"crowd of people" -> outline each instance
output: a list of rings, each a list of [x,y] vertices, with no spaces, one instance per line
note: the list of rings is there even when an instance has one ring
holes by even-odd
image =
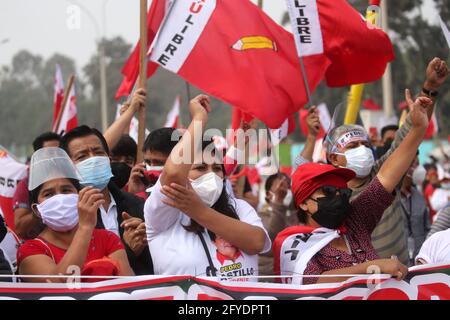
[[[377,141],[360,125],[338,125],[328,131],[323,143],[327,159],[319,164],[312,161],[321,122],[316,108],[310,108],[307,121],[309,137],[290,174],[279,172],[262,178],[263,202],[256,194],[238,161],[243,151],[237,143],[224,151],[216,148],[213,138],[203,135],[211,108],[209,96],[199,95],[190,102],[191,124],[185,129],[160,128],[148,134],[143,147],[143,162],[137,162],[137,144],[127,133],[132,117],[147,103],[145,90],[137,90],[129,104],[123,106],[120,117],[103,134],[94,128],[82,125],[61,136],[55,133],[43,133],[35,139],[27,177],[18,184],[14,199],[15,231],[21,243],[17,251],[17,270],[13,270],[25,282],[65,282],[64,276],[75,274],[97,276],[174,275],[212,276],[240,281],[257,281],[260,276],[277,276],[283,282],[302,284],[345,281],[350,275],[372,273],[374,268],[399,280],[406,276],[411,265],[450,262],[450,154],[444,161],[419,164],[418,152],[433,113],[438,92],[450,71],[443,60],[436,58],[429,63],[421,93],[415,98],[408,89],[404,94],[410,112],[402,126],[386,126]],[[193,138],[201,128],[201,143]],[[242,123],[242,129],[248,129],[248,124]],[[1,233],[12,232],[2,227]],[[0,268],[5,265],[0,255]],[[95,277],[83,281],[96,281]]]

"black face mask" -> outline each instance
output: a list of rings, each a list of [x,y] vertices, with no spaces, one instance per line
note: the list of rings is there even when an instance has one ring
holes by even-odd
[[[131,173],[131,166],[130,168],[127,164],[120,162],[114,162],[116,163],[111,163],[111,166],[112,172],[114,176],[111,180],[121,189],[127,184]]]
[[[318,205],[318,211],[312,215],[312,219],[313,219],[319,224],[323,227],[330,229],[337,229],[342,226],[344,222],[349,215],[351,211],[350,200],[351,192],[348,188],[343,190],[341,190],[340,194],[328,195],[322,198],[312,201],[316,201]]]

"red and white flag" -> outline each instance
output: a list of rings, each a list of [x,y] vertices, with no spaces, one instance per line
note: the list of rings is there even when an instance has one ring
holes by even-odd
[[[215,0],[197,1],[189,1],[175,1],[168,16],[159,32],[150,54],[150,60],[175,73],[208,94],[216,97],[262,121],[270,128],[278,129],[289,116],[299,110],[308,101],[301,73],[301,69],[292,34],[280,26],[249,0],[237,0],[219,1]],[[306,67],[311,89],[315,88],[321,80],[328,65],[326,60],[310,57]]]
[[[27,166],[21,163],[16,160],[4,149],[0,145],[0,208],[3,214],[4,219],[7,225],[12,229],[14,229],[14,220],[13,205],[12,200],[18,184],[26,175],[27,170]]]
[[[382,30],[369,24],[346,0],[286,0],[288,10],[292,25],[296,45],[299,56],[306,60],[304,64],[308,64],[307,58],[314,57],[321,57],[322,62],[327,61],[329,65],[326,70],[325,77],[327,84],[332,87],[336,87],[362,83],[369,83],[381,78],[385,71],[387,64],[395,58],[392,44],[387,34]]]
[[[176,129],[178,127],[180,110],[181,99],[180,96],[177,96],[171,109],[167,116],[166,121],[164,125],[164,127],[174,128]]]
[[[123,96],[129,96],[131,93],[139,75],[140,42],[139,41],[121,71],[124,77],[122,82],[116,93],[115,99],[118,99]],[[150,47],[154,40],[160,26],[169,7],[173,0],[153,0],[147,15],[147,46]],[[150,61],[148,62],[147,69],[147,78],[151,77],[156,72],[158,65]]]
[[[318,113],[321,126],[317,139],[322,139],[325,135],[330,127],[331,123],[331,118],[327,105],[324,103],[322,103],[318,105],[317,110]],[[300,122],[300,126],[302,133],[305,137],[308,136],[309,132],[307,124],[308,109],[301,109],[299,115]]]
[[[64,84],[62,72],[60,67],[57,63],[56,68],[56,70],[54,82],[54,110],[53,115],[52,128],[54,128],[56,124],[57,118],[59,114],[61,109],[61,105],[64,97]]]
[[[58,128],[54,128],[53,132],[60,133],[67,133],[74,128],[78,126],[77,116],[76,97],[74,84],[73,84],[69,93],[69,96],[66,103]]]

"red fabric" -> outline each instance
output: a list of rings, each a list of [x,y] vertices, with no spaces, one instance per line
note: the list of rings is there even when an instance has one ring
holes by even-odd
[[[81,272],[81,275],[86,276],[120,276],[120,269],[118,263],[110,258],[104,257],[104,258],[89,261],[89,262],[85,263]],[[89,279],[83,279],[83,282],[95,282],[104,280],[106,279],[99,279],[91,278]]]
[[[378,111],[382,110],[382,107],[376,103],[375,102],[373,99],[367,99],[362,102],[362,105],[365,109],[374,111]]]
[[[217,2],[216,7],[198,41],[178,73],[183,78],[206,93],[216,97],[262,121],[271,129],[278,129],[289,116],[299,110],[307,101],[307,97],[293,35],[277,24],[255,5],[249,1],[235,0]],[[304,58],[305,65],[311,90],[314,90],[322,79],[330,61],[324,56],[311,56]],[[239,40],[247,36],[264,36],[276,43],[276,49],[260,49],[238,50],[232,48]]]
[[[290,236],[294,234],[308,234],[313,232],[317,228],[306,226],[293,226],[285,229],[278,234],[273,242],[272,249],[274,257],[274,265],[273,267],[274,275],[281,275],[280,269],[280,265],[281,248],[285,240]],[[276,282],[281,283],[281,279],[276,277]]]
[[[127,61],[121,72],[125,76],[116,94],[115,98],[118,99],[123,96],[129,96],[139,75],[139,69],[140,47],[140,43],[138,42],[134,50]],[[164,18],[166,5],[166,0],[153,0],[147,15],[147,46],[150,47],[156,35],[160,25]],[[151,77],[156,71],[158,67],[155,63],[149,61],[147,67],[147,78]]]
[[[294,174],[292,176],[292,190],[296,204],[299,205],[305,201],[314,191],[323,186],[334,186],[338,188],[347,188],[347,182],[355,177],[355,173],[351,170],[343,168],[336,168],[332,165],[315,163],[307,163],[298,167]]]
[[[15,231],[14,215],[13,208],[13,203],[12,198],[8,198],[6,197],[0,196],[0,208],[3,213],[5,222],[8,227],[14,231]]]
[[[430,200],[435,190],[435,189],[431,183],[429,183],[426,187],[424,191],[424,195],[426,203],[430,211],[430,215],[431,223],[433,222],[433,218],[436,214],[437,212],[434,210],[433,209],[431,205]]]
[[[28,177],[27,177],[23,179],[22,179],[17,186],[16,190],[12,199],[13,209],[14,210],[17,208],[30,208],[29,201],[28,181]]]
[[[426,131],[426,133],[424,139],[427,140],[433,139],[433,138],[438,132],[438,125],[435,113],[433,113],[432,117],[429,122],[429,125]]]
[[[110,231],[105,230],[95,229],[92,235],[85,264],[91,261],[104,258],[119,250],[124,250],[124,246],[121,242],[120,238]],[[48,255],[51,259],[52,253],[56,263],[60,263],[66,252],[66,250],[58,247],[41,239],[43,241],[47,244],[48,248],[38,240],[34,239],[35,240],[29,240],[19,247],[17,254],[17,264],[19,265],[27,257],[35,255]],[[48,252],[50,248],[51,252]]]
[[[381,78],[385,71],[386,65],[395,58],[392,44],[388,36],[380,29],[372,29],[367,27],[367,23],[355,9],[345,0],[317,0],[317,3],[320,16],[320,23],[323,35],[325,55],[332,63],[326,72],[326,80],[328,85],[332,87],[345,86],[350,84],[369,83]]]

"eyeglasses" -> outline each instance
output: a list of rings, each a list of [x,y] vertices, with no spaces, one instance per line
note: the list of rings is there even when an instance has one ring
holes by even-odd
[[[352,194],[352,190],[348,188],[340,188],[332,186],[324,186],[320,188],[324,194],[326,196],[322,197],[317,198],[319,199],[313,199],[312,197],[309,197],[309,199],[315,202],[319,202],[317,201],[322,198],[332,198],[338,195],[342,195],[344,197],[349,199],[350,198]]]

